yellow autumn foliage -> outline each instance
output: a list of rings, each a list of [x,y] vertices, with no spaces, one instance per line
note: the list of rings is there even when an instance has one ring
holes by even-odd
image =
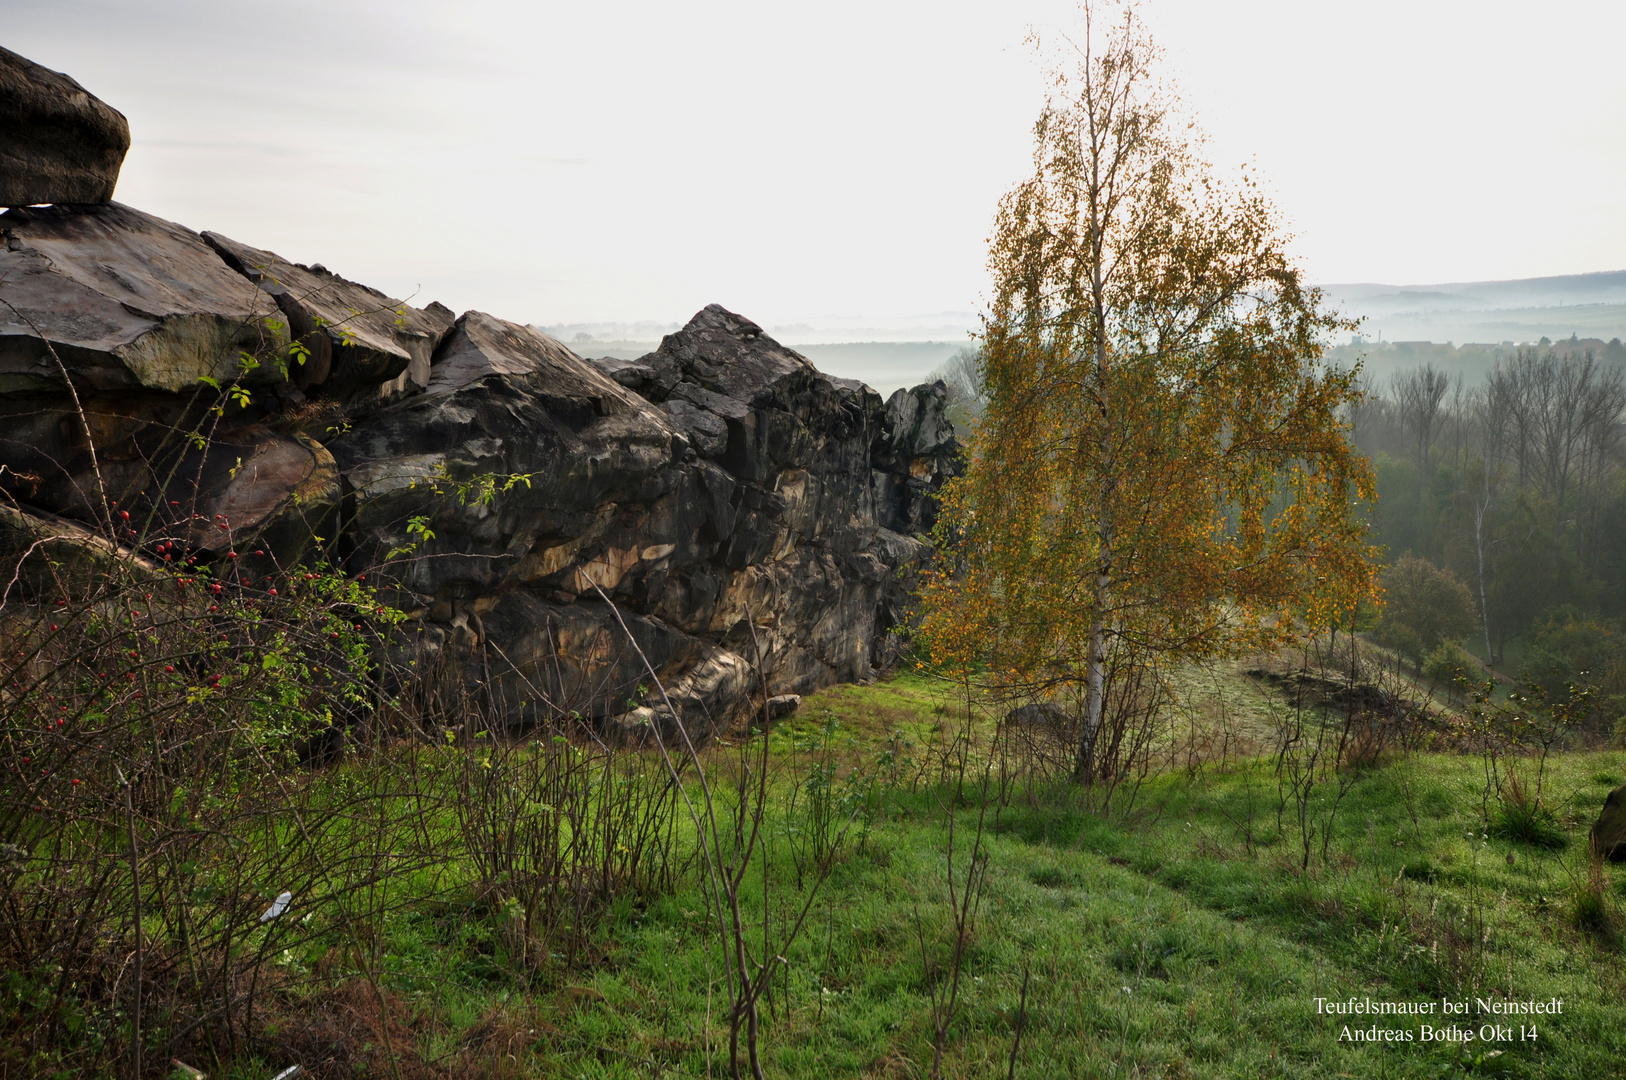
[[[1358,506],[1374,497],[1373,477],[1341,417],[1358,395],[1352,375],[1321,364],[1322,342],[1349,328],[1290,261],[1274,209],[1247,179],[1223,186],[1196,153],[1196,132],[1156,77],[1157,53],[1130,9],[1103,33],[1098,5],[1051,75],[1049,99],[1036,124],[1032,174],[1002,199],[989,251],[994,293],[982,330],[981,371],[989,401],[970,445],[968,472],[943,491],[936,569],[924,586],[921,637],[934,664],[965,678],[975,670],[997,691],[1011,696],[1077,690],[1085,705],[1079,771],[1085,777],[1114,649],[1149,658],[1201,658],[1267,645],[1307,627],[1347,626],[1358,599],[1374,594],[1374,561]]]

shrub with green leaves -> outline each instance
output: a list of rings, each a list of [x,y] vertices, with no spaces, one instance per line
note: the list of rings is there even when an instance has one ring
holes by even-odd
[[[1626,715],[1626,637],[1616,623],[1582,611],[1572,605],[1561,605],[1544,612],[1533,628],[1523,657],[1522,675],[1525,680],[1540,686],[1554,701],[1568,701],[1579,687],[1594,687],[1592,718],[1609,725]]]
[[[1479,670],[1478,661],[1458,642],[1443,642],[1424,659],[1421,671],[1425,677],[1442,685],[1449,685],[1458,678],[1471,676]]]
[[[235,988],[279,954],[296,922],[284,910],[312,916],[311,897],[340,892],[314,851],[343,832],[344,799],[325,795],[326,807],[313,806],[297,765],[326,753],[337,735],[373,713],[375,645],[399,617],[365,584],[324,565],[280,569],[261,551],[230,551],[211,562],[183,548],[172,569],[155,570],[137,560],[113,562],[89,577],[64,566],[56,584],[14,591],[0,609],[0,680],[0,844],[15,856],[0,879],[0,964],[31,983],[0,1005],[0,1022],[13,1034],[0,1066],[45,1071],[50,1063],[92,1074],[105,1054],[131,1040],[143,998],[147,1032],[167,1026],[161,1016],[221,1014],[231,1029]]]
[[[1450,573],[1415,555],[1404,555],[1383,573],[1381,580],[1385,593],[1386,607],[1376,630],[1378,639],[1402,652],[1420,669],[1429,655],[1446,642],[1461,642],[1476,624],[1475,608],[1468,588]]]

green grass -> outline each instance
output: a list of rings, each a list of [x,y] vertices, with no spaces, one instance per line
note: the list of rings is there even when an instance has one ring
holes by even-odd
[[[844,740],[857,747],[878,748],[897,737],[916,745],[925,745],[950,730],[955,722],[965,716],[965,703],[953,700],[952,688],[943,681],[905,670],[886,680],[867,685],[839,685],[814,694],[774,732],[789,737],[779,742],[782,748],[796,740],[818,735],[829,720],[838,723]]]
[[[1495,836],[1482,812],[1479,759],[1420,754],[1365,771],[1340,803],[1324,860],[1319,833],[1311,837],[1308,873],[1291,802],[1278,819],[1279,789],[1268,758],[1156,777],[1139,792],[1131,811],[1102,819],[1068,785],[1034,788],[986,812],[987,883],[971,937],[943,1071],[949,1076],[1004,1076],[1015,1036],[1023,971],[1031,973],[1018,1077],[1422,1077],[1466,1072],[1517,1077],[1619,1076],[1626,1047],[1618,925],[1621,888],[1601,876],[1589,891],[1584,835],[1608,791],[1626,772],[1626,754],[1555,755],[1544,782],[1551,827],[1570,841],[1564,849]],[[387,922],[383,982],[417,1056],[444,1063],[489,1057],[488,1075],[585,1077],[726,1075],[728,1026],[718,943],[692,873],[673,893],[617,902],[587,962],[522,978],[504,950],[499,913],[445,903],[407,907]],[[870,793],[866,835],[849,846],[816,899],[807,931],[785,955],[771,1001],[763,1002],[763,1048],[771,1077],[924,1076],[932,1057],[929,984],[921,949],[942,968],[950,938],[944,880],[948,805],[944,791],[897,764]],[[838,746],[851,763],[940,739],[957,714],[926,679],[906,677],[869,687],[843,687],[811,697],[785,732],[778,784],[784,791],[816,746]],[[1460,1001],[1477,997],[1564,1001],[1563,1016],[1535,1019],[1536,1039],[1493,1042],[1368,1044],[1339,1040],[1360,1019],[1317,1014],[1316,997],[1421,1002]],[[748,920],[783,922],[799,905],[785,820],[770,820],[771,876],[765,902],[759,877],[746,899]],[[958,866],[964,867],[977,813],[974,799],[959,809]],[[1325,824],[1336,779],[1313,800],[1311,817]],[[1381,1026],[1419,1032],[1418,1018],[1392,1017]],[[300,996],[290,990],[283,1009],[296,1018]],[[289,960],[318,968],[320,956]]]

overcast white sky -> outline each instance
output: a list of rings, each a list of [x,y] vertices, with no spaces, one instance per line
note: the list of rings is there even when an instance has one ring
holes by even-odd
[[[983,244],[998,195],[1023,172],[1041,87],[1023,38],[1028,27],[1069,27],[1073,5],[1052,0],[822,0],[818,3],[286,0],[274,5],[223,0],[0,0],[0,44],[69,74],[129,117],[134,140],[116,198],[197,229],[215,229],[396,293],[533,322],[680,321],[714,300],[770,326],[846,317],[879,326],[978,307],[984,291]],[[1318,280],[1411,283],[1543,275],[1626,268],[1626,81],[1618,76],[1626,3],[1441,1],[1147,0],[1142,9],[1223,165],[1252,160],[1292,224],[1303,263]]]

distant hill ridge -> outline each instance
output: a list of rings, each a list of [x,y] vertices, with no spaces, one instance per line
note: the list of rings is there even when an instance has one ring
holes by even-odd
[[[1626,334],[1626,270],[1505,280],[1404,285],[1377,283],[1332,283],[1321,286],[1331,302],[1348,315],[1362,321],[1360,335],[1368,340],[1450,342],[1533,343],[1544,337],[1557,341],[1575,336],[1606,341]]]
[[[1626,303],[1626,270],[1610,271],[1495,281],[1459,282],[1399,286],[1380,283],[1333,283],[1322,286],[1327,295],[1350,306],[1388,311],[1413,310],[1473,310]]]

